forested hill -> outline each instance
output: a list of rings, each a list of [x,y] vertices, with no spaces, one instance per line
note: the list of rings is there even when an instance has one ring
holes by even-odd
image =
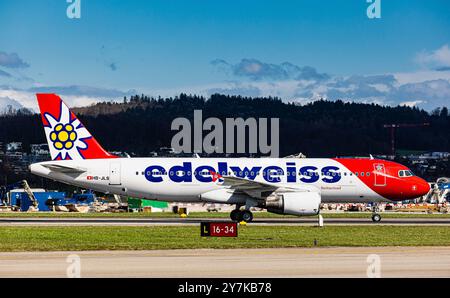
[[[143,96],[135,96],[120,103],[105,102],[75,110],[81,120],[96,137],[108,150],[134,152],[138,155],[145,156],[151,151],[163,146],[170,146],[171,138],[177,132],[170,129],[171,121],[177,117],[193,118],[193,109],[203,110],[203,120],[209,117],[228,118],[241,118],[280,118],[280,155],[285,155],[302,152],[309,157],[337,156],[379,154],[388,154],[390,149],[390,131],[383,128],[383,124],[412,123],[421,123],[428,122],[431,126],[420,128],[403,128],[397,129],[396,143],[398,149],[419,150],[450,151],[450,118],[447,108],[438,109],[430,113],[415,108],[405,107],[389,107],[370,104],[318,101],[302,106],[284,102],[276,98],[248,98],[236,96],[214,95],[207,99],[201,97],[182,94],[176,98],[156,99]],[[0,116],[0,142],[22,141],[26,150],[30,143],[44,143],[45,139],[39,115]]]

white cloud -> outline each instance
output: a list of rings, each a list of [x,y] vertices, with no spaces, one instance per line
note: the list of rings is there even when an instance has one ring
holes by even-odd
[[[121,101],[123,97],[143,93],[150,96],[172,97],[184,93],[202,95],[206,97],[214,93],[255,97],[267,96],[278,97],[287,102],[295,102],[306,103],[320,99],[351,101],[366,103],[376,103],[386,105],[401,105],[416,106],[430,111],[437,107],[450,106],[450,72],[433,70],[423,70],[415,72],[386,74],[342,76],[333,76],[317,72],[314,68],[296,66],[290,63],[275,65],[258,61],[258,68],[251,64],[257,61],[246,61],[236,65],[232,65],[222,60],[212,62],[216,70],[222,67],[229,70],[230,77],[237,68],[241,71],[246,71],[247,77],[243,78],[242,72],[235,74],[232,81],[223,82],[204,85],[188,86],[166,89],[155,89],[139,88],[139,91],[133,90],[125,91],[98,87],[74,85],[70,86],[44,86],[33,83],[36,87],[20,89],[7,86],[0,86],[0,97],[13,99],[28,109],[38,112],[35,93],[57,93],[71,106],[85,106],[99,101],[110,100]],[[253,78],[258,74],[258,79]]]
[[[125,92],[119,90],[85,86],[69,86],[47,87],[36,87],[28,89],[21,89],[8,86],[0,86],[0,98],[8,98],[19,103],[24,107],[35,112],[39,111],[36,98],[36,93],[55,93],[61,96],[62,99],[71,107],[75,107],[86,106],[100,101],[109,100],[115,100],[119,101],[123,100],[123,97],[136,94],[136,90],[132,90]]]
[[[221,71],[227,74],[231,74],[238,77],[245,78],[256,81],[264,81],[296,80],[316,80],[318,81],[327,79],[331,76],[325,73],[319,73],[315,68],[308,66],[301,67],[291,63],[287,62],[279,64],[268,63],[252,58],[244,58],[239,63],[233,64],[221,59],[215,59],[210,63],[219,71]]]
[[[450,70],[450,47],[446,44],[440,48],[433,51],[424,51],[418,54],[416,58],[417,62],[423,66],[433,69],[438,70]]]
[[[398,105],[404,106],[413,107],[423,103],[425,102],[421,100],[417,100],[415,101],[408,101],[402,102]]]
[[[430,70],[424,71],[420,71],[405,73],[397,73],[393,74],[395,78],[396,81],[394,85],[398,87],[399,86],[404,84],[413,83],[418,83],[426,81],[430,81],[442,79],[449,81],[450,81],[450,72],[436,71]]]
[[[0,51],[0,66],[6,67],[9,68],[28,68],[29,64],[23,61],[19,56],[17,53],[8,53]]]
[[[332,77],[327,81],[299,80],[253,81],[231,81],[213,84],[170,89],[154,90],[147,90],[146,94],[166,96],[175,96],[183,92],[188,93],[202,95],[207,97],[213,93],[248,96],[269,96],[278,97],[287,102],[307,103],[321,99],[335,100],[339,99],[348,102],[374,103],[382,105],[401,105],[416,106],[430,111],[439,106],[450,106],[450,80],[445,72],[437,72],[415,73],[389,74],[372,76]]]

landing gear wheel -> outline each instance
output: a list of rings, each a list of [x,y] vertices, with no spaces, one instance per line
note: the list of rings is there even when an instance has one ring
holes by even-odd
[[[242,211],[241,215],[241,219],[246,222],[251,222],[253,220],[253,216],[252,212],[248,210],[243,210],[245,211]]]
[[[237,209],[236,209],[232,211],[231,210],[230,217],[232,221],[239,221],[240,217],[241,211]]]
[[[381,220],[381,215],[376,213],[372,215],[372,221],[375,222],[380,222]]]

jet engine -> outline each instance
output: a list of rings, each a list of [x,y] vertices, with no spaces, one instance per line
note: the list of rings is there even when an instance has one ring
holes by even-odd
[[[302,216],[317,215],[319,212],[319,207],[321,203],[321,197],[319,193],[315,192],[286,192],[282,193],[276,193],[271,195],[266,198],[265,202],[265,206],[268,212],[280,214],[286,214],[291,215]]]

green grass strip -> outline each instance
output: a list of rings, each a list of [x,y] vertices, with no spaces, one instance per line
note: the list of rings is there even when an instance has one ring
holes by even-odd
[[[146,213],[98,213],[56,212],[36,212],[32,213],[22,212],[0,212],[0,218],[177,218],[181,216],[170,212]],[[450,218],[450,214],[434,213],[435,214],[418,213],[396,212],[382,212],[381,214],[383,218]],[[371,212],[339,212],[337,213],[322,213],[324,218],[371,218]],[[191,218],[229,218],[229,212],[191,212],[188,217]],[[297,218],[299,217],[282,215],[266,212],[254,212],[254,218]]]
[[[91,250],[144,250],[167,249],[231,248],[265,248],[288,247],[313,247],[315,239],[319,247],[342,246],[450,246],[450,228],[438,226],[330,226],[322,228],[299,226],[239,226],[239,238],[200,238],[200,228],[189,226],[176,227],[170,226],[136,227],[84,227],[80,226],[64,227],[1,227],[0,232],[0,251],[4,252],[15,251],[68,251]]]

